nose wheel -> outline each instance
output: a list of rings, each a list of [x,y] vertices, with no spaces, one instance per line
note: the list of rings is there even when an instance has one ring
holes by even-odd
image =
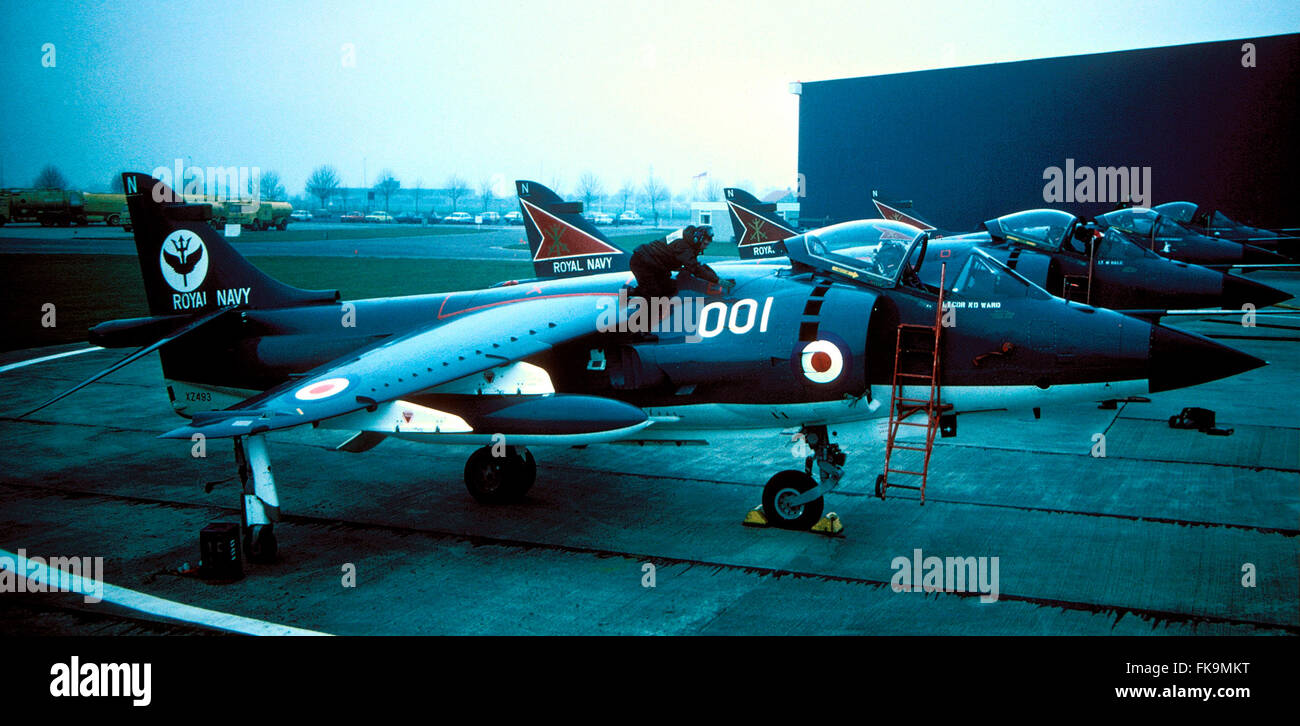
[[[799,530],[809,530],[820,518],[824,508],[824,499],[819,496],[811,501],[801,504],[794,503],[800,496],[817,488],[817,482],[805,472],[794,470],[783,470],[770,478],[764,488],[762,498],[763,511],[769,524],[786,529]]]
[[[831,442],[826,425],[802,427],[801,433],[804,443],[812,449],[812,456],[805,458],[805,471],[787,470],[776,473],[764,486],[760,519],[763,524],[794,530],[823,530],[822,515],[824,508],[824,494],[834,489],[842,478],[846,455],[837,444]],[[835,519],[835,523],[828,526],[833,533],[842,529],[833,513],[827,519]],[[815,468],[819,478],[812,476]]]
[[[464,470],[465,483],[470,494],[480,503],[492,505],[513,503],[521,500],[534,483],[536,475],[535,459],[525,447],[505,447],[504,455],[494,457],[492,447],[482,447],[469,457]]]

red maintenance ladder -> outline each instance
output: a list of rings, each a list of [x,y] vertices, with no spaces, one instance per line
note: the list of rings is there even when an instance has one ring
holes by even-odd
[[[934,325],[902,324],[898,326],[884,471],[877,479],[877,495],[883,500],[888,487],[916,490],[920,493],[920,501],[924,504],[929,465],[936,433],[942,413],[953,407],[940,401],[940,347],[944,299],[945,269],[941,269],[941,274]],[[892,467],[895,450],[904,450],[923,454],[923,460],[919,470]],[[902,426],[926,428],[925,447],[898,443],[897,438]],[[929,386],[929,398],[905,397],[904,386]],[[920,485],[894,483],[891,479],[900,475],[920,478]],[[926,417],[924,422],[906,420],[919,413]]]

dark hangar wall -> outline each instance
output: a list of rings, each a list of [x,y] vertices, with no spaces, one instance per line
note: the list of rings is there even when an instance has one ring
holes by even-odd
[[[1296,189],[1300,186],[1300,33],[1278,36],[806,83],[801,87],[798,168],[805,175],[806,193],[799,216],[807,223],[826,218],[833,222],[876,215],[870,201],[871,189],[880,189],[881,198],[912,199],[917,213],[943,228],[966,231],[988,218],[1023,209],[1051,206],[1088,216],[1111,210],[1114,203],[1047,204],[1043,198],[1044,170],[1073,158],[1077,166],[1151,166],[1152,204],[1182,200],[1214,205],[1240,220],[1267,226],[1300,226]],[[1242,67],[1242,44],[1255,44],[1255,68]]]

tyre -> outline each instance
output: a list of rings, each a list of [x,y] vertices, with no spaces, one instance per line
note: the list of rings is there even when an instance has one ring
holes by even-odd
[[[815,488],[817,484],[813,478],[804,472],[795,470],[786,470],[777,473],[768,481],[763,490],[762,501],[763,512],[770,524],[781,528],[795,530],[808,530],[821,518],[825,501],[821,497],[801,505],[789,505],[784,501]]]
[[[536,467],[531,453],[524,449],[522,455],[512,447],[508,448],[505,456],[493,456],[491,447],[481,447],[468,458],[464,471],[465,483],[470,494],[481,503],[491,505],[514,503],[523,498],[535,479]]]

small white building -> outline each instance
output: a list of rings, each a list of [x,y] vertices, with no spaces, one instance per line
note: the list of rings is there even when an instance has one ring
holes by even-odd
[[[726,202],[717,202],[692,202],[690,206],[691,211],[690,220],[690,225],[711,225],[714,231],[715,240],[732,241],[735,236]],[[778,201],[776,205],[776,214],[796,228],[798,223],[800,203],[792,201]]]

